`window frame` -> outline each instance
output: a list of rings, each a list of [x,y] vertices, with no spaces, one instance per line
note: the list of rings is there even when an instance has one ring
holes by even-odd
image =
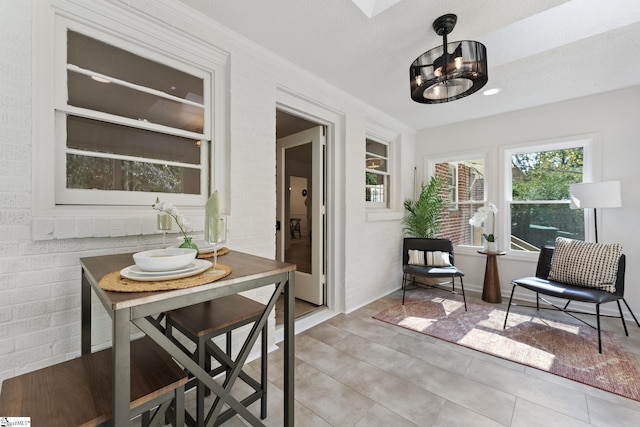
[[[70,22],[76,31],[88,34],[84,29],[89,28],[149,49],[152,53],[170,57],[211,73],[211,82],[208,95],[212,106],[209,114],[211,147],[203,156],[209,161],[210,169],[206,177],[206,188],[215,188],[229,193],[229,170],[224,166],[228,163],[230,150],[227,132],[228,120],[228,93],[229,53],[220,49],[196,34],[206,34],[204,23],[196,22],[185,31],[161,26],[147,16],[129,13],[125,10],[97,3],[90,8],[78,7],[64,3],[57,3],[47,7],[34,8],[33,23],[38,30],[33,33],[33,81],[32,85],[33,125],[32,129],[33,139],[32,169],[39,172],[32,175],[32,237],[37,240],[74,236],[68,232],[75,227],[75,234],[83,237],[104,236],[104,229],[84,229],[89,218],[97,224],[118,217],[130,218],[130,226],[108,232],[112,236],[122,236],[132,234],[153,234],[156,228],[147,226],[147,217],[153,216],[149,205],[122,204],[118,205],[56,205],[54,176],[57,172],[53,160],[56,155],[56,131],[54,110],[57,106],[55,100],[60,98],[55,85],[55,73],[61,69],[56,66],[60,58],[54,37],[62,19]],[[180,205],[183,201],[176,201],[186,215],[198,215],[207,196],[203,196],[201,201]],[[229,213],[228,197],[221,201]],[[64,232],[57,230],[64,223]],[[56,224],[55,231],[50,231],[52,224]],[[62,59],[66,67],[66,52]]]
[[[533,260],[538,258],[540,252],[511,250],[510,239],[506,239],[511,234],[511,207],[512,201],[511,160],[514,154],[550,151],[583,147],[583,171],[582,182],[588,182],[599,181],[601,166],[600,157],[594,154],[600,151],[601,137],[599,133],[589,134],[577,135],[560,138],[530,142],[505,146],[500,148],[500,153],[502,173],[501,192],[503,196],[500,204],[498,218],[499,223],[498,228],[498,246],[515,258]],[[590,209],[584,209],[584,220],[585,240],[593,239],[593,215]]]
[[[388,191],[387,204],[365,201],[366,221],[376,221],[399,220],[403,217],[404,213],[401,188],[401,169],[400,165],[401,159],[401,134],[398,132],[368,117],[365,124],[365,132],[362,147],[361,158],[366,162],[366,139],[387,145],[387,172],[389,179],[387,191]],[[366,174],[366,164],[363,173]]]
[[[212,118],[212,106],[211,73],[190,63],[178,60],[156,51],[151,50],[151,46],[143,46],[66,18],[56,19],[55,40],[55,98],[54,103],[55,129],[55,205],[148,205],[148,200],[154,201],[158,197],[165,199],[170,198],[175,205],[200,205],[204,204],[210,191],[209,186],[209,179],[211,159],[208,155],[211,142]],[[140,57],[180,70],[203,80],[203,130],[201,134],[154,123],[145,122],[85,108],[77,107],[67,103],[68,76],[67,49],[67,31],[73,31],[111,45]],[[111,190],[71,189],[66,187],[67,171],[67,115],[96,120],[143,130],[192,139],[199,139],[203,142],[200,147],[200,194],[196,195]]]
[[[382,176],[383,183],[382,185],[385,193],[384,196],[384,202],[368,201],[365,199],[368,207],[377,208],[388,208],[389,206],[391,192],[390,187],[392,181],[390,167],[390,160],[389,156],[390,152],[390,145],[388,142],[377,139],[366,137],[365,140],[365,174],[370,173],[380,176]],[[387,166],[386,171],[382,171],[367,167],[368,160],[370,160],[370,156],[386,161]],[[366,151],[366,145],[368,141],[381,145],[385,147],[386,156]],[[366,189],[366,182],[365,187]]]
[[[455,212],[459,211],[461,205],[470,206],[482,203],[483,205],[492,200],[490,196],[495,193],[492,183],[497,180],[497,174],[494,174],[492,151],[488,149],[486,150],[446,153],[431,158],[425,157],[424,164],[425,177],[423,182],[429,182],[432,176],[435,176],[436,168],[437,164],[445,163],[449,164],[456,163],[473,159],[484,159],[484,189],[483,187],[484,200],[470,201],[459,202],[457,186],[459,181],[458,173],[459,167],[455,166],[456,174],[456,195],[455,208],[451,209],[450,203],[447,208],[447,212]],[[469,244],[454,244],[455,247],[462,249],[462,253],[474,253],[481,246],[477,246]]]

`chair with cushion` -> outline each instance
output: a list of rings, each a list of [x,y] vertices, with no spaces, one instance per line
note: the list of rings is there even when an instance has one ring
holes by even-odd
[[[30,417],[32,426],[64,427],[108,425],[112,417],[112,358],[111,349],[107,349],[4,380],[0,394],[0,417]],[[187,376],[183,371],[164,350],[148,338],[131,341],[131,418],[142,414],[141,426],[164,426],[166,411],[171,407],[173,426],[182,426],[184,422],[184,386],[187,382]]]
[[[443,283],[438,283],[438,285],[451,283],[452,287],[452,292],[456,294],[455,287],[455,278],[458,277],[460,281],[465,310],[467,309],[463,280],[464,273],[454,266],[454,260],[453,245],[450,239],[409,238],[404,238],[403,247],[403,279],[402,283],[403,293],[403,298],[402,302],[404,305],[407,283],[410,277],[415,285],[415,276],[439,279],[446,278],[451,280]]]
[[[623,316],[620,300],[624,302],[635,322],[640,328],[640,324],[624,298],[625,255],[621,253],[620,245],[609,245],[558,238],[555,247],[543,245],[539,255],[535,277],[526,277],[514,280],[503,327],[506,327],[515,289],[519,287],[536,292],[536,309],[540,310],[539,301],[542,300],[554,308],[562,311],[598,331],[598,350],[602,353],[600,318],[600,304],[616,301],[625,333],[628,337],[627,328]],[[597,325],[595,327],[572,314],[575,313],[592,315],[594,313],[575,312],[566,310],[572,300],[595,304]],[[565,307],[560,307],[540,296],[540,294],[567,300]]]
[[[235,294],[213,300],[166,312],[166,334],[206,371],[214,377],[223,373],[227,376],[236,364],[232,357],[232,330],[257,322],[265,310],[265,306],[249,298]],[[255,391],[240,402],[246,406],[261,399],[261,419],[266,418],[267,406],[267,323],[261,331],[261,377],[259,383],[243,371],[238,376]],[[211,393],[197,378],[191,378],[186,387],[186,391],[197,386],[196,417],[187,414],[187,422],[198,426],[209,425],[218,425],[236,415],[234,409],[228,409],[217,417],[214,424],[210,424],[205,415],[205,397]],[[185,347],[174,333],[174,328],[197,345],[193,352]],[[220,349],[213,339],[225,334],[225,350]],[[218,366],[212,369],[212,358],[217,362]]]

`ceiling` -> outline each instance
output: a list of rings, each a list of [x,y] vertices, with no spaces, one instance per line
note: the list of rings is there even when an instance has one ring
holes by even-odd
[[[180,0],[186,4],[252,41],[290,61],[417,130],[464,121],[613,90],[640,84],[640,1],[634,0],[549,0],[524,1],[502,0],[207,0]],[[409,97],[409,64],[426,51],[443,43],[435,33],[431,23],[446,12],[458,15],[457,24],[448,41],[473,40],[482,42],[487,48],[489,79],[485,89],[497,87],[502,90],[495,96],[485,96],[480,92],[453,102],[432,105],[415,103]]]

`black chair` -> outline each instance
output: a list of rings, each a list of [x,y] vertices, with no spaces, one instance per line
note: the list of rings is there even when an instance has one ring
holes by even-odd
[[[452,293],[456,293],[455,288],[455,278],[458,277],[460,281],[465,310],[467,309],[463,280],[464,273],[454,266],[454,260],[453,245],[450,239],[405,238],[403,244],[403,279],[402,283],[403,293],[403,298],[402,302],[404,305],[407,282],[411,276],[414,286],[416,276],[430,278],[450,278],[450,281],[444,282],[432,287],[438,287],[439,285],[451,283],[452,287]],[[409,264],[409,250],[415,250],[427,252],[439,251],[449,253],[449,258],[450,266],[434,267],[435,266]]]
[[[514,291],[517,286],[536,292],[536,310],[540,309],[539,301],[542,300],[554,308],[563,312],[598,331],[598,350],[602,354],[600,318],[600,304],[616,301],[625,333],[628,337],[626,324],[623,317],[620,300],[624,302],[636,323],[640,328],[640,324],[624,298],[624,283],[626,259],[624,253],[619,260],[615,285],[616,291],[613,293],[597,288],[579,286],[548,280],[553,255],[555,247],[549,246],[542,246],[536,269],[536,276],[512,280],[512,289],[503,327],[506,328],[507,320],[512,303]],[[566,310],[571,301],[577,301],[595,304],[597,324],[595,327],[574,315],[572,313],[593,315],[593,313],[570,311]],[[568,300],[564,307],[560,307],[540,296],[540,294]]]

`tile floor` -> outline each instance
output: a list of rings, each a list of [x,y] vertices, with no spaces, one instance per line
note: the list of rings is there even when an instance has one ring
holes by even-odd
[[[401,299],[401,293],[397,292],[347,315],[340,315],[296,336],[295,413],[296,425],[304,427],[327,426],[387,427],[420,426],[460,427],[521,426],[595,426],[640,427],[640,403],[558,377],[375,320],[372,316]],[[269,354],[268,416],[264,423],[268,426],[282,426],[282,351],[278,350]],[[617,331],[628,350],[640,366],[640,328],[629,323],[630,338],[625,338],[619,320],[607,319],[605,329]],[[227,422],[225,426],[244,426],[248,424],[237,417]],[[254,361],[247,368],[257,376],[258,361]],[[255,414],[259,414],[259,403],[254,403],[251,408]],[[187,405],[193,405],[193,396],[187,395]],[[470,295],[466,297],[482,303]]]

